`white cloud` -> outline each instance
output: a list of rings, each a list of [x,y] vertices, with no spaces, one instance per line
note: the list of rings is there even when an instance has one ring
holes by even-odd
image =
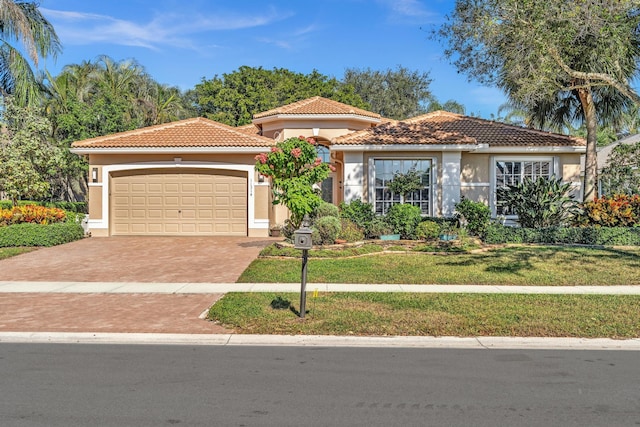
[[[392,14],[391,18],[395,20],[411,18],[413,20],[418,20],[424,23],[433,23],[438,22],[441,18],[439,14],[429,10],[418,0],[378,0],[378,2],[391,10]]]
[[[131,20],[119,19],[111,16],[73,11],[64,11],[41,8],[44,15],[51,21],[64,44],[85,45],[95,43],[105,43],[130,46],[136,46],[159,51],[164,46],[170,46],[198,50],[197,43],[188,36],[208,32],[238,30],[268,25],[274,22],[287,18],[289,14],[278,13],[272,10],[251,16],[245,13],[210,16],[201,16],[195,19],[192,15],[182,15],[175,13],[161,14],[146,22],[135,22]]]

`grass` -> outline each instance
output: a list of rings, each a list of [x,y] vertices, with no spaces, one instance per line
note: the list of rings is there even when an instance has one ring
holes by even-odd
[[[359,257],[345,258],[345,254],[331,258],[317,258],[318,254],[311,250],[308,268],[308,283],[371,283],[448,284],[573,286],[578,285],[588,286],[629,285],[640,285],[640,248],[601,248],[546,246],[508,246],[478,253],[437,254],[413,251],[399,254],[381,253]],[[275,282],[296,283],[300,281],[301,252],[291,248],[291,256],[297,257],[288,259],[276,258],[258,258],[241,275],[237,282]],[[366,249],[370,254],[374,249]]]
[[[253,293],[228,293],[210,309],[208,317],[241,334],[308,334],[331,335],[398,336],[519,336],[535,337],[640,338],[640,296],[563,295],[465,294],[351,293],[321,293],[316,299],[309,293],[306,318],[302,320],[295,315],[299,294]],[[282,300],[295,301],[289,309],[272,308],[273,301],[282,306]]]
[[[0,248],[0,260],[8,258],[15,256],[35,250],[35,248],[23,247],[9,247],[5,248]]]

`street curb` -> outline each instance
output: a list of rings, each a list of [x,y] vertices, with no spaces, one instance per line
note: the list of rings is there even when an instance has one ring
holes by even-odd
[[[445,349],[526,349],[549,350],[617,350],[640,351],[640,339],[619,340],[604,338],[587,339],[583,338],[495,337],[360,337],[304,335],[249,335],[227,334],[172,334],[128,333],[66,333],[44,332],[0,332],[0,343],[48,343],[71,344],[120,344],[143,345],[191,345],[214,346],[279,346],[302,347],[406,348]]]

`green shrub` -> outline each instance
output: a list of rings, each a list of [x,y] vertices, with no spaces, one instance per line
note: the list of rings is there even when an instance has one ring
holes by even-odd
[[[315,211],[313,217],[315,219],[329,216],[330,217],[334,217],[339,218],[340,214],[339,212],[339,208],[333,204],[324,201],[323,200]]]
[[[419,223],[416,229],[416,238],[424,240],[433,240],[438,238],[440,231],[440,226],[435,222],[430,220],[426,220]]]
[[[49,247],[81,239],[84,235],[84,231],[79,223],[71,222],[64,222],[45,225],[26,223],[0,227],[0,247],[41,246]]]
[[[364,232],[357,224],[350,220],[342,218],[341,223],[341,229],[337,237],[340,239],[346,240],[348,242],[356,242],[364,240]]]
[[[498,189],[498,196],[503,206],[511,208],[518,217],[519,224],[525,228],[542,228],[566,225],[573,216],[578,213],[578,203],[571,197],[567,195],[571,188],[571,183],[562,184],[561,179],[549,179],[545,177],[540,177],[535,180],[528,178],[519,183]]]
[[[519,243],[562,244],[572,244],[617,246],[640,246],[640,228],[634,227],[555,227],[536,229],[504,226],[499,224],[490,224],[487,228],[484,241],[488,244]]]
[[[373,210],[373,204],[365,203],[358,199],[347,203],[342,202],[340,205],[340,216],[357,224],[363,229],[366,236],[370,237],[370,226],[375,217],[375,214]]]
[[[341,229],[341,222],[337,217],[329,216],[317,218],[313,226],[312,240],[313,244],[319,245],[330,244],[334,243]]]
[[[482,202],[474,202],[463,197],[460,202],[455,205],[456,217],[471,235],[482,236],[490,222],[491,214],[490,208]]]
[[[372,221],[369,226],[368,237],[373,238],[377,238],[383,235],[389,234],[393,233],[393,228],[384,218],[380,217],[375,217]]]
[[[395,204],[390,208],[386,218],[386,220],[393,229],[394,233],[400,234],[402,239],[415,239],[416,237],[415,233],[417,225],[421,222],[421,212],[419,207],[407,204]]]

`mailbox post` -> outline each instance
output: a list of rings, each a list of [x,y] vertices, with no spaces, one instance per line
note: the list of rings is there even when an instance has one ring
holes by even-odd
[[[299,318],[305,319],[306,303],[306,290],[307,272],[308,250],[312,248],[312,231],[308,226],[308,216],[305,216],[301,226],[298,230],[294,231],[294,248],[302,250],[302,260],[301,283],[300,308]]]

